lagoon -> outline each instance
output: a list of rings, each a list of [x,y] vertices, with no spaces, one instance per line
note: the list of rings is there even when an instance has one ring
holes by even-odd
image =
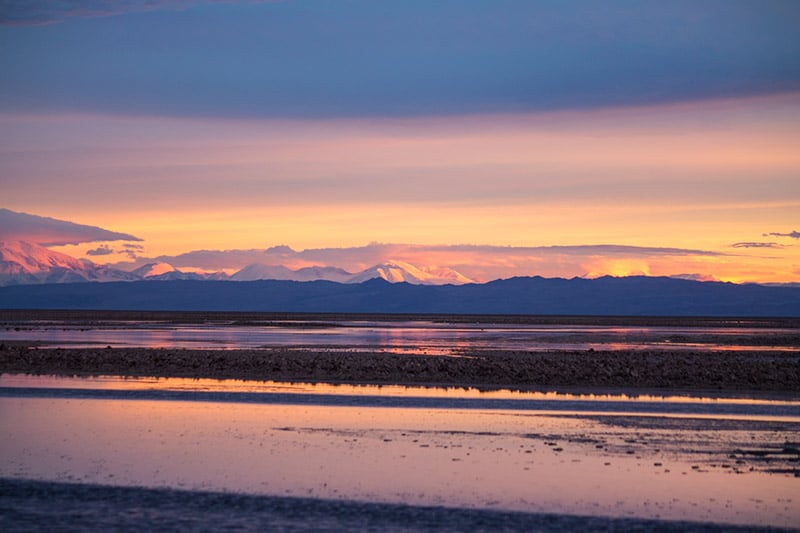
[[[800,401],[673,394],[669,395],[568,394],[498,390],[487,392],[472,388],[389,387],[224,380],[98,378],[4,375],[0,377],[0,410],[6,430],[0,440],[2,478],[123,487],[155,488],[274,497],[307,498],[350,505],[356,502],[495,511],[668,521],[681,520],[736,525],[794,527],[800,522],[797,502],[800,429]]]

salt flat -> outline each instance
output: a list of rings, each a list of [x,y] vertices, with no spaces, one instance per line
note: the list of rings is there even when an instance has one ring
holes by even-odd
[[[733,528],[799,527],[800,418],[798,328],[795,320],[675,319],[564,317],[401,317],[186,315],[28,316],[9,318],[0,331],[0,455],[0,526],[42,525],[57,516],[68,517],[78,529],[89,515],[114,528],[170,530],[178,523],[230,527],[351,530],[644,530],[727,530]]]
[[[579,411],[563,408],[575,396],[541,395],[536,409],[491,409],[491,402],[463,407],[392,407],[391,398],[427,397],[444,402],[463,395],[480,399],[483,392],[417,388],[387,390],[385,407],[370,403],[379,386],[360,392],[358,387],[271,383],[261,389],[258,383],[201,381],[192,387],[192,380],[128,380],[108,378],[84,385],[84,397],[50,396],[50,391],[74,388],[74,379],[5,376],[0,381],[4,392],[0,405],[5,431],[0,440],[3,459],[0,476],[6,478],[321,499],[580,516],[692,521],[758,526],[796,527],[800,520],[797,503],[800,426],[800,402],[686,397],[594,397],[598,410],[591,410],[592,396],[582,395]],[[243,389],[265,396],[263,400],[213,402],[213,395],[197,399],[193,395]],[[92,390],[139,391],[135,400],[92,397]],[[326,396],[352,397],[350,404],[324,405]],[[680,413],[665,412],[659,405],[683,405]],[[324,400],[313,405],[299,399],[319,394]],[[519,392],[494,392],[495,396],[522,399]],[[611,402],[628,406],[611,412],[601,406]],[[157,400],[164,390],[177,391],[177,396]],[[740,405],[738,414],[723,414],[729,405]],[[703,414],[692,415],[692,405],[705,406]],[[748,405],[759,405],[758,414],[748,414]],[[39,387],[20,387],[40,379]]]

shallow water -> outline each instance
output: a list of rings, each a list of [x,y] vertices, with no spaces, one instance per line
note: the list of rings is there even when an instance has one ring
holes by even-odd
[[[337,323],[299,321],[295,323],[283,321],[276,325],[238,325],[228,322],[178,324],[141,321],[109,322],[99,325],[30,321],[13,323],[0,330],[0,340],[41,342],[48,347],[94,347],[111,345],[115,347],[231,349],[287,346],[365,351],[382,350],[396,352],[432,355],[457,355],[470,350],[514,350],[533,351],[556,350],[626,350],[637,349],[660,350],[749,350],[800,351],[800,331],[788,328],[772,329],[744,327],[667,327],[552,325],[517,325],[486,323],[469,324],[423,321],[344,321]]]
[[[0,396],[131,400],[194,401],[202,402],[375,407],[401,407],[530,411],[581,414],[611,414],[630,413],[640,416],[683,416],[800,422],[800,400],[791,395],[759,394],[746,397],[707,392],[660,394],[625,394],[617,392],[582,393],[530,391],[499,389],[484,390],[472,387],[446,387],[391,385],[365,385],[213,379],[100,376],[90,377],[38,376],[3,373],[0,377]]]
[[[800,439],[800,401],[686,396],[630,396],[610,394],[564,394],[411,387],[371,387],[205,380],[97,378],[86,379],[3,375],[0,379],[0,414],[5,430],[0,437],[0,477],[89,484],[178,489],[363,502],[642,519],[710,521],[714,523],[795,527],[800,523],[798,456],[793,451]]]
[[[113,530],[118,531],[242,531],[429,532],[507,532],[619,531],[636,532],[666,531],[687,532],[753,531],[753,526],[741,527],[693,522],[563,515],[548,513],[527,513],[480,509],[451,508],[438,506],[416,506],[296,497],[259,496],[229,493],[117,487],[105,485],[44,482],[25,480],[0,479],[0,506],[6,511],[0,514],[0,529],[8,531],[40,531],[56,524],[59,531]]]

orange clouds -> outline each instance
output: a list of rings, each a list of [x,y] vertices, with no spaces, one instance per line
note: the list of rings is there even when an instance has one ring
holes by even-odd
[[[483,244],[517,246],[611,244],[695,248],[728,252],[732,242],[757,242],[763,233],[800,227],[800,150],[800,93],[780,96],[643,108],[533,114],[361,120],[217,120],[86,116],[0,116],[0,160],[4,169],[4,198],[8,206],[84,223],[124,230],[143,238],[149,255],[171,255],[196,249],[250,249],[287,243],[297,248],[358,246],[371,241],[429,244]],[[728,262],[688,264],[638,258],[561,263],[554,257],[526,266],[525,273],[592,275],[615,273],[696,273],[730,279],[750,279],[750,275],[792,278],[799,255],[790,245],[781,251],[753,248]],[[441,264],[434,256],[421,264]]]

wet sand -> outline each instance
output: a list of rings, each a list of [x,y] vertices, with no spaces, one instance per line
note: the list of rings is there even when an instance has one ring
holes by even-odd
[[[0,350],[0,372],[82,376],[101,375],[176,377],[344,383],[419,384],[515,388],[523,390],[569,388],[573,389],[750,391],[796,394],[800,389],[800,318],[606,317],[522,316],[392,315],[83,311],[30,311],[0,310]],[[290,335],[278,345],[257,348],[220,344],[237,349],[174,348],[169,338],[163,348],[127,346],[71,347],[68,342],[55,349],[37,340],[61,329],[76,331],[99,332],[122,329],[138,330],[147,325],[169,328],[214,326],[224,336],[226,327],[271,331],[284,328]],[[460,339],[454,336],[452,348],[429,354],[421,343],[416,349],[412,334],[432,324],[436,327],[468,327],[481,336],[484,324],[489,332],[518,327],[535,343],[532,351],[498,343],[457,345]],[[342,344],[298,345],[303,331],[332,328],[338,331],[363,331],[366,321],[384,330],[388,344]],[[557,349],[552,341],[591,342],[593,349]],[[646,342],[659,340],[657,349],[621,349],[625,342]],[[568,328],[550,337],[536,332],[551,325]],[[398,335],[413,344],[401,350],[393,344]],[[670,348],[669,343],[689,342],[688,346]]]
[[[458,530],[560,531],[657,530],[690,531],[794,527],[799,520],[796,498],[800,414],[797,401],[685,396],[668,397],[591,395],[370,386],[216,381],[190,379],[70,378],[0,375],[0,408],[6,427],[0,438],[0,509],[0,521],[14,530],[37,529],[58,514],[60,523],[81,528],[89,516],[116,529],[169,528],[176,524],[218,524],[222,527],[361,530]]]
[[[335,383],[424,384],[532,389],[573,388],[654,389],[675,390],[800,392],[800,352],[750,351],[645,351],[641,350],[528,352],[493,350],[466,350],[458,357],[426,356],[402,353],[351,351],[345,348],[303,348],[283,347],[252,350],[212,350],[125,348],[68,348],[46,349],[27,343],[5,343],[0,350],[0,372],[63,375],[106,375],[326,382]]]
[[[712,336],[701,340],[697,348],[620,349],[614,330],[599,341],[601,349],[565,350],[546,345],[536,351],[468,346],[438,353],[354,344],[299,346],[292,335],[291,344],[253,349],[223,349],[49,346],[27,337],[23,325],[14,340],[0,338],[0,373],[63,376],[173,377],[249,380],[242,391],[228,390],[218,381],[162,390],[163,384],[144,383],[141,389],[105,390],[91,379],[65,385],[56,378],[13,378],[46,380],[43,388],[6,384],[0,404],[8,429],[0,443],[6,461],[0,471],[0,508],[0,523],[13,529],[38,528],[54,517],[81,528],[88,516],[107,520],[112,528],[165,528],[192,523],[230,527],[355,530],[402,530],[409,524],[420,530],[716,530],[797,526],[798,396],[800,384],[799,320],[696,319],[587,317],[368,317],[370,321],[425,320],[436,323],[551,324],[643,326],[636,334],[648,337],[648,327],[713,328]],[[598,399],[545,400],[516,407],[489,399],[446,400],[370,390],[367,397],[344,395],[339,385],[324,393],[302,389],[288,394],[286,382],[445,386],[530,391],[616,391],[625,395],[685,393],[693,399],[686,407],[648,402],[613,409]],[[348,328],[343,322],[365,317],[170,313],[163,314],[28,312],[0,312],[5,329],[41,320],[44,328],[140,327],[141,321],[201,325],[212,321],[254,328]],[[691,329],[689,345],[708,330]],[[252,391],[274,381],[269,393]],[[732,412],[717,399],[728,397]]]
[[[41,531],[44,524],[58,525],[59,529],[79,531],[110,529],[118,531],[234,530],[245,531],[377,531],[388,532],[413,530],[442,532],[469,531],[528,531],[551,532],[574,531],[642,531],[686,532],[776,531],[775,528],[692,522],[529,513],[349,501],[345,502],[311,498],[260,496],[220,492],[186,491],[82,484],[0,479],[0,502],[8,511],[0,515],[0,527],[9,531]]]
[[[246,401],[230,401],[226,392],[185,390],[178,383],[170,396],[156,382],[137,391],[85,389],[70,390],[48,378],[54,388],[18,389],[9,386],[0,402],[7,428],[0,438],[4,459],[0,468],[0,479],[189,490],[196,492],[218,492],[337,501],[345,514],[353,502],[408,505],[413,514],[424,506],[526,513],[531,521],[541,513],[578,517],[594,516],[613,521],[627,516],[647,520],[708,522],[756,526],[791,527],[800,519],[796,503],[799,420],[793,403],[794,416],[738,415],[732,417],[661,413],[651,402],[627,401],[629,414],[602,414],[603,405],[584,405],[582,414],[555,410],[563,400],[548,400],[548,406],[509,410],[493,407],[491,400],[455,408],[445,399],[434,399],[427,406],[407,407],[403,397],[387,398],[378,406],[370,396],[351,395],[348,402],[333,402],[337,386],[300,387],[308,392],[295,399],[268,392]],[[124,509],[108,502],[118,521]],[[320,395],[320,402],[307,403],[305,395]],[[713,400],[709,405],[715,412],[723,407]],[[230,515],[244,517],[235,508]]]

